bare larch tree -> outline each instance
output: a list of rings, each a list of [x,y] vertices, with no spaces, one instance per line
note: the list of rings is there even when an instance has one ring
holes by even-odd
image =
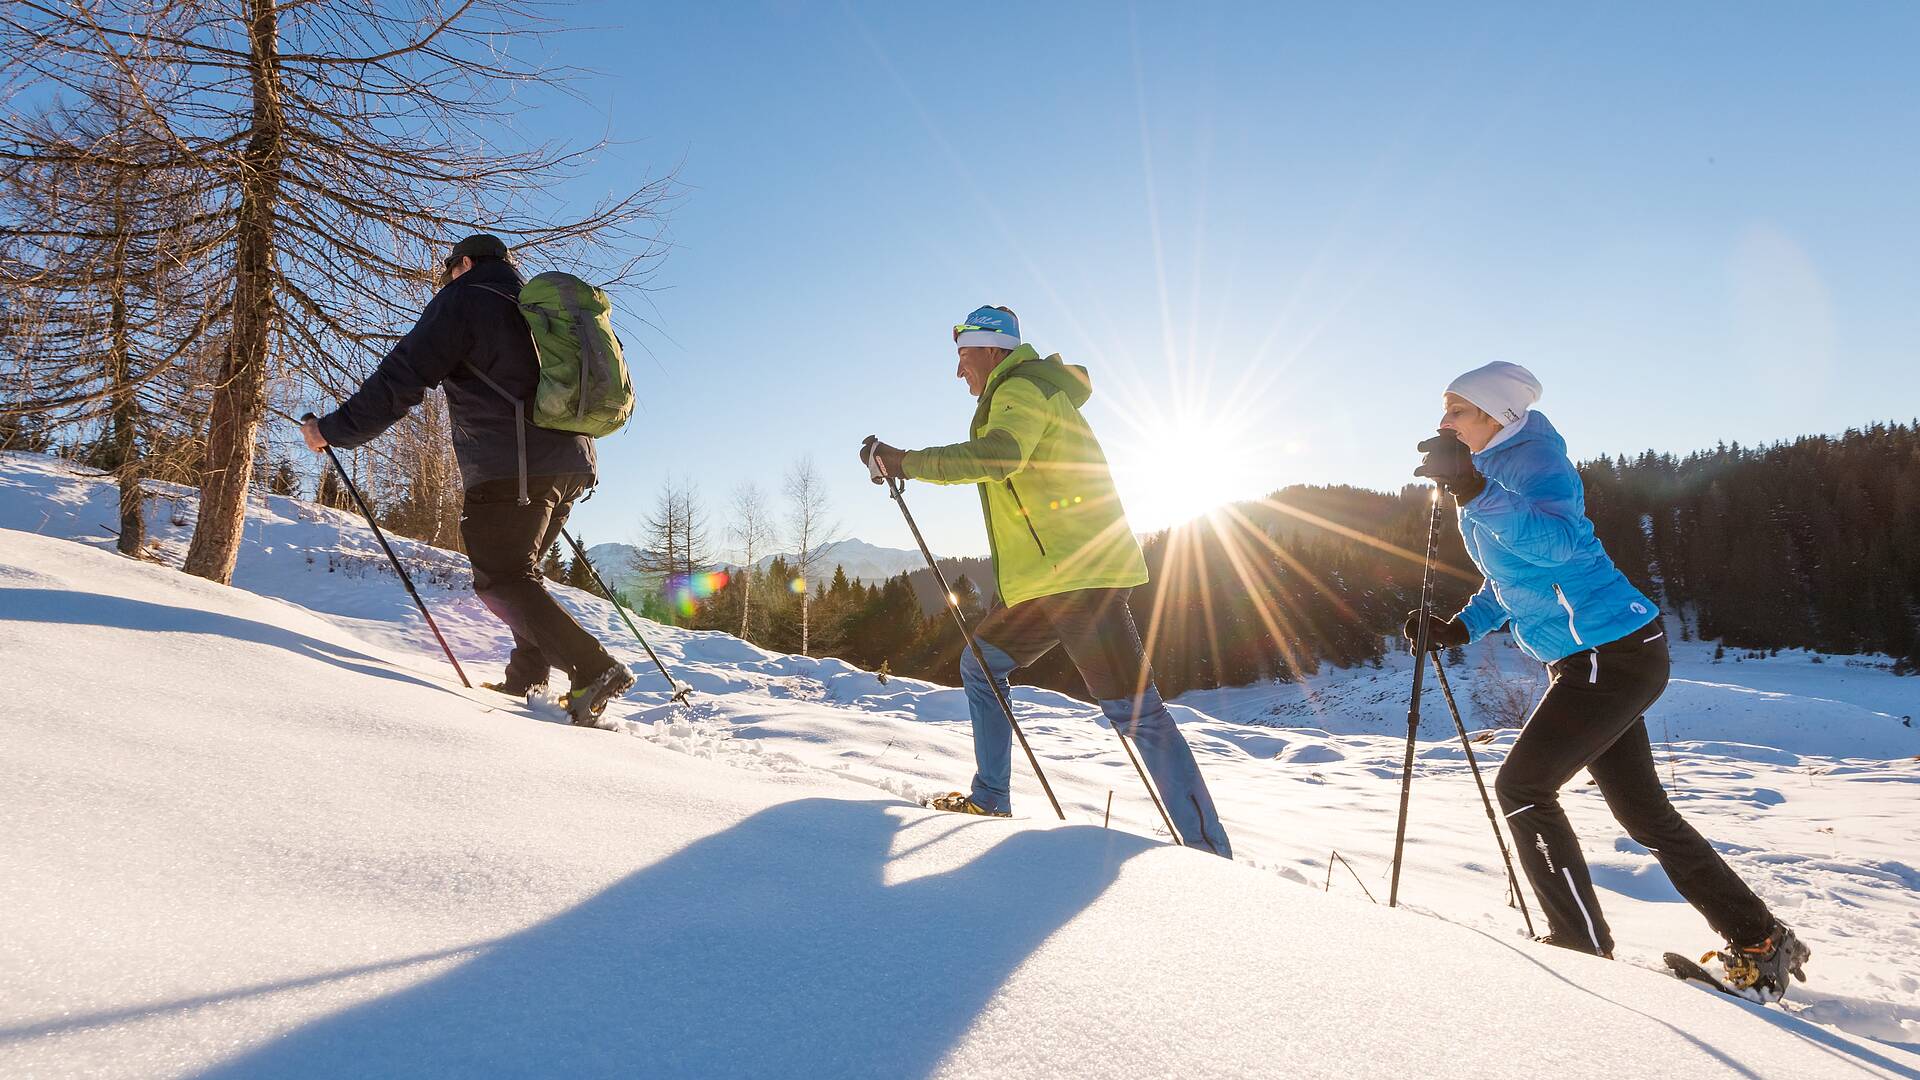
[[[229,581],[238,551],[257,439],[274,382],[291,378],[318,395],[339,399],[412,321],[447,243],[475,230],[504,234],[522,256],[543,254],[609,286],[634,283],[658,248],[637,235],[669,194],[665,179],[610,194],[587,209],[568,212],[557,192],[598,147],[528,143],[503,122],[549,90],[566,93],[582,71],[521,60],[555,29],[534,0],[99,0],[83,4],[11,0],[0,11],[0,158],[83,170],[135,167],[186,175],[218,244],[203,256],[222,316],[218,362],[210,385],[198,519],[184,569],[217,581]],[[96,85],[109,77],[166,152],[131,164],[112,150],[37,137],[21,118]]]
[[[670,578],[692,576],[710,564],[708,518],[692,478],[684,476],[663,483],[654,508],[643,521],[645,539],[635,557],[634,569],[641,573]]]
[[[207,335],[219,316],[193,269],[217,241],[202,211],[205,206],[182,171],[145,168],[168,153],[114,80],[102,78],[69,100],[48,103],[33,111],[0,113],[0,139],[64,151],[53,155],[0,155],[0,311],[9,348],[0,358],[0,412],[38,419],[75,433],[82,460],[113,472],[120,488],[119,551],[138,556],[143,544],[142,479],[153,448],[191,446],[191,429],[180,420],[205,412],[192,375],[214,346]],[[110,167],[76,168],[69,159],[88,155],[116,163]]]

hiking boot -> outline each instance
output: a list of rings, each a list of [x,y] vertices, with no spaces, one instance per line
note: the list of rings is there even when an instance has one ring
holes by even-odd
[[[976,803],[966,794],[955,791],[944,795],[933,797],[922,804],[936,810],[983,816],[1005,818],[1011,817],[1010,811],[996,811],[985,808]]]
[[[1724,951],[1706,954],[1701,961],[1718,958],[1725,967],[1724,982],[1730,987],[1762,1002],[1777,1002],[1783,998],[1789,985],[1789,975],[1803,983],[1806,979],[1802,966],[1811,956],[1811,949],[1800,941],[1790,928],[1775,920],[1766,938],[1756,944],[1741,946],[1730,943]]]
[[[584,685],[571,691],[566,700],[566,707],[573,724],[580,726],[598,726],[598,719],[610,701],[622,694],[635,683],[635,678],[624,665],[615,664]]]

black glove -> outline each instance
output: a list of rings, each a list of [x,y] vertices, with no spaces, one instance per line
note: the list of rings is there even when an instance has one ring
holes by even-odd
[[[887,476],[905,480],[903,461],[905,452],[878,440],[877,436],[870,435],[863,441],[860,452],[860,459],[869,469],[871,481],[875,484],[882,484]]]
[[[1459,621],[1442,619],[1429,613],[1426,617],[1428,625],[1428,652],[1437,652],[1450,647],[1466,645],[1471,637],[1468,629]],[[1407,640],[1410,654],[1417,650],[1421,616],[1418,610],[1408,613],[1402,632]]]
[[[1451,494],[1459,504],[1463,504],[1478,496],[1486,486],[1486,479],[1474,466],[1471,452],[1453,431],[1442,429],[1436,436],[1421,442],[1415,448],[1424,454],[1421,465],[1414,471],[1414,475],[1433,479]]]

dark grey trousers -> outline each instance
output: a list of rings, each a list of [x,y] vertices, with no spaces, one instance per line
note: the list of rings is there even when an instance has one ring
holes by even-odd
[[[554,665],[568,672],[573,687],[582,686],[615,663],[604,647],[563,609],[546,590],[539,566],[543,554],[558,538],[574,501],[591,486],[591,475],[529,476],[528,482],[529,505],[518,505],[518,477],[483,482],[466,489],[461,521],[462,534],[472,567],[475,594],[512,632],[514,644],[505,675],[509,685],[530,686],[545,683]]]

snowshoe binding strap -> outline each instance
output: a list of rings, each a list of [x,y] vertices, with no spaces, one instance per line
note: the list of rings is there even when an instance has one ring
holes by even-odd
[[[1711,951],[1702,955],[1701,962],[1705,963],[1718,958],[1725,970],[1723,981],[1732,988],[1739,990],[1750,990],[1761,978],[1760,967],[1746,951],[1737,947],[1730,946],[1726,951]]]
[[[1003,811],[997,812],[989,810],[972,801],[968,795],[955,791],[928,800],[925,805],[935,810],[993,817],[1011,817],[1010,812]]]
[[[1803,965],[1812,953],[1785,925],[1776,922],[1765,939],[1756,944],[1742,946],[1730,943],[1725,949],[1703,955],[1702,962],[1718,958],[1725,969],[1724,982],[1734,990],[1759,994],[1775,1000],[1784,995],[1791,978],[1806,982]]]

